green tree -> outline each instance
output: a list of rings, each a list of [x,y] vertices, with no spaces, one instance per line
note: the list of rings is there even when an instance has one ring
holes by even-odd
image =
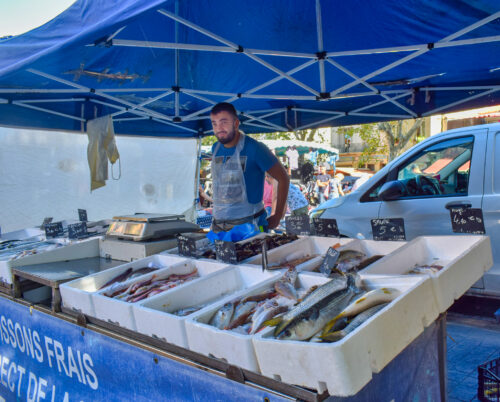
[[[420,130],[424,121],[420,117],[413,122],[411,127],[406,131],[404,131],[403,121],[391,122],[382,122],[378,124],[378,128],[382,136],[383,136],[388,147],[388,157],[389,161],[393,159],[404,151],[407,147],[410,141],[411,140],[416,137]]]

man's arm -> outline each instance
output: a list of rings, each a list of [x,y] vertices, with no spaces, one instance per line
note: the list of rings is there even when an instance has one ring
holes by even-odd
[[[278,184],[277,193],[276,208],[273,214],[267,219],[270,230],[278,226],[281,219],[284,215],[286,206],[288,192],[289,186],[289,177],[286,171],[279,161],[278,161],[267,171],[271,177],[272,177],[276,180]]]

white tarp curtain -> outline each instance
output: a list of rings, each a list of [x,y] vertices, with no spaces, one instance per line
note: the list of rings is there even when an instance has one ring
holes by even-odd
[[[120,180],[108,180],[106,186],[91,192],[87,153],[88,135],[0,128],[0,226],[3,233],[42,224],[44,217],[52,216],[55,220],[77,220],[77,208],[87,209],[89,220],[99,220],[122,214],[131,214],[137,212],[183,214],[192,207],[195,194],[197,151],[197,141],[193,139],[138,138],[118,136],[116,140],[122,162]]]

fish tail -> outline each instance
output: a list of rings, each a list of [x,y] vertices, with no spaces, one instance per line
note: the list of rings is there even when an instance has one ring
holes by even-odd
[[[340,330],[342,331],[335,331],[328,334],[323,334],[319,337],[324,341],[331,342],[335,342],[341,339],[345,336],[344,331]]]
[[[275,317],[268,320],[264,321],[262,325],[267,326],[274,327],[279,325],[282,321],[282,317]]]

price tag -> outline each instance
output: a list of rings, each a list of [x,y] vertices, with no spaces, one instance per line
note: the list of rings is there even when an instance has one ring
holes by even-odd
[[[329,248],[326,254],[324,259],[319,269],[321,273],[326,274],[324,275],[329,276],[338,259],[340,252],[334,248],[330,247]]]
[[[68,238],[71,239],[76,239],[80,238],[85,237],[88,235],[87,230],[87,226],[86,222],[78,222],[80,223],[70,224],[68,226]]]
[[[288,216],[285,218],[286,230],[287,234],[306,235],[310,235],[311,230],[309,216],[305,215],[298,216]]]
[[[87,222],[88,220],[87,215],[87,211],[84,209],[78,209],[78,211],[79,221],[83,222]]]
[[[41,226],[41,228],[43,228],[48,224],[52,222],[53,218],[54,217],[45,217]]]
[[[220,240],[215,240],[216,259],[225,262],[225,263],[236,264],[238,263],[235,244],[232,242],[228,242]]]
[[[406,240],[404,225],[404,220],[401,218],[388,218],[386,219],[372,219],[371,222],[373,237],[374,240],[383,241],[402,241]]]
[[[54,223],[49,223],[45,225],[44,230],[45,228],[45,233],[47,238],[51,238],[56,237],[63,236],[64,232],[62,224],[62,222],[56,222]]]
[[[183,256],[192,257],[197,257],[196,243],[194,239],[186,236],[180,235],[177,238],[178,250],[179,254]]]
[[[450,208],[450,214],[453,232],[456,233],[484,234],[485,234],[485,229],[483,215],[481,208]]]
[[[339,237],[339,232],[336,220],[335,219],[331,219],[313,218],[313,223],[315,235],[319,236],[328,237]]]

